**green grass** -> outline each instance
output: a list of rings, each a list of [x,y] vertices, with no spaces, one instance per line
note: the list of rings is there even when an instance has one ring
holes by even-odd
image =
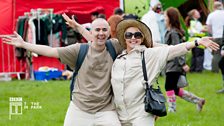
[[[69,102],[69,81],[51,81],[47,82],[33,81],[13,81],[9,82],[1,82],[0,87],[0,122],[0,126],[23,126],[27,125],[32,126],[62,126]],[[27,109],[23,109],[22,115],[12,115],[11,121],[10,119],[9,121],[9,97],[21,97],[23,98],[23,102],[27,102],[26,103],[29,108]],[[32,102],[39,102],[39,106],[43,107],[40,109],[35,109],[31,108],[32,104]]]
[[[206,71],[201,74],[195,73],[186,74],[190,85],[184,89],[206,99],[206,103],[203,109],[200,113],[196,111],[196,105],[185,101],[178,97],[177,100],[177,112],[175,113],[168,113],[168,116],[159,118],[157,122],[156,121],[156,126],[223,126],[224,108],[223,109],[224,94],[216,94],[216,91],[220,89],[222,87],[221,83],[221,74],[217,74],[209,72],[210,71]],[[165,94],[164,85],[164,78],[160,78],[160,83],[162,86],[163,91]]]
[[[62,126],[69,102],[69,81],[50,81],[46,82],[34,81],[19,81],[15,80],[10,82],[0,82],[0,126],[23,126],[27,125],[32,126]],[[216,94],[216,90],[221,89],[221,74],[217,74],[206,71],[201,74],[192,73],[187,75],[190,86],[185,89],[188,90],[206,99],[206,104],[202,112],[199,114],[196,110],[196,106],[181,99],[177,98],[177,113],[168,113],[168,116],[159,118],[156,122],[156,126],[214,126],[223,126],[223,121],[224,107],[223,109],[224,94]],[[22,97],[24,102],[26,102],[29,108],[27,109],[23,109],[22,115],[12,115],[11,121],[9,119],[9,97]],[[41,109],[31,109],[31,102],[39,102]],[[164,78],[160,77],[159,81],[164,93]]]

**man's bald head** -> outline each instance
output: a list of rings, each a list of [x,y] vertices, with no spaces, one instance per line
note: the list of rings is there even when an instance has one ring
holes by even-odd
[[[109,29],[109,25],[107,21],[105,19],[101,18],[98,18],[93,21],[91,26],[93,27],[90,29],[93,29],[101,25],[102,25],[107,28]]]

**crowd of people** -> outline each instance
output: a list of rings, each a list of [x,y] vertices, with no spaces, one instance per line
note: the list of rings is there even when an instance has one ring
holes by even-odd
[[[213,38],[209,37],[204,37],[198,38],[188,43],[184,38],[185,33],[180,24],[180,14],[177,8],[169,7],[163,13],[162,5],[159,1],[150,5],[150,10],[142,18],[140,22],[136,16],[131,14],[127,15],[120,8],[116,8],[113,15],[106,20],[105,16],[94,18],[90,25],[90,29],[86,29],[83,25],[77,23],[74,17],[69,17],[65,14],[62,15],[66,22],[66,24],[81,34],[88,42],[89,48],[85,58],[79,70],[74,82],[74,88],[72,92],[72,98],[67,111],[64,122],[64,126],[96,126],[143,126],[154,125],[156,116],[144,111],[144,102],[145,88],[142,82],[144,80],[143,76],[141,60],[141,53],[144,53],[147,71],[148,81],[149,85],[154,85],[162,72],[165,72],[166,77],[165,84],[168,106],[168,112],[176,112],[176,95],[187,101],[191,102],[197,105],[198,110],[201,111],[205,103],[205,99],[199,97],[192,93],[181,88],[177,87],[178,80],[181,75],[186,75],[186,72],[190,71],[190,67],[186,64],[185,55],[191,49],[195,50],[199,49],[204,51],[204,48],[211,50],[217,55],[216,64],[221,70],[224,83],[224,74],[223,63],[224,49],[223,42],[219,39],[223,37],[217,29],[223,31],[224,23],[224,12],[222,3],[218,2],[214,3],[214,12],[210,13],[206,22],[208,26],[207,31],[211,33]],[[15,31],[13,36],[6,35],[1,37],[4,43],[28,50],[41,55],[58,58],[63,63],[67,65],[74,71],[77,61],[81,46],[85,43],[78,43],[63,47],[59,47],[53,48],[48,46],[32,44],[24,41]],[[193,29],[199,33],[206,31],[198,21],[198,10],[192,10],[192,14],[188,16],[195,15],[197,17],[191,17],[193,21],[188,21],[190,31],[194,34]],[[109,39],[117,56],[114,61],[106,44]],[[201,67],[201,57],[199,62],[195,57],[193,65],[200,63]],[[196,70],[197,67],[191,71],[198,72],[202,72],[203,68]],[[223,93],[224,89],[221,89],[218,93]],[[221,23],[223,26],[216,26]]]

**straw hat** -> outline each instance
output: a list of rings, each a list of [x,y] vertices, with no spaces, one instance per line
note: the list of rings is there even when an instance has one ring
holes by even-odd
[[[142,22],[138,20],[130,19],[125,19],[127,20],[122,20],[117,26],[116,32],[117,34],[117,38],[119,42],[120,42],[124,49],[125,47],[126,49],[126,43],[124,38],[124,34],[127,28],[132,27],[137,27],[142,33],[144,37],[144,39],[142,43],[141,44],[141,45],[145,45],[148,48],[153,46],[152,37],[151,31],[147,26],[147,25]]]

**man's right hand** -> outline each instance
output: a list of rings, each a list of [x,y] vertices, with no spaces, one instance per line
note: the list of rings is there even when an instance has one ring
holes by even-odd
[[[64,13],[63,15],[62,13],[63,18],[66,20],[66,24],[71,27],[75,30],[81,34],[82,34],[83,37],[88,41],[93,41],[93,37],[90,32],[81,25],[75,21],[74,16],[73,14],[72,19],[70,18]]]
[[[70,18],[64,13],[63,12],[62,17],[66,20],[66,24],[72,28],[76,30],[77,30],[77,29],[80,24],[77,23],[74,18],[74,15],[72,15],[72,18]]]

